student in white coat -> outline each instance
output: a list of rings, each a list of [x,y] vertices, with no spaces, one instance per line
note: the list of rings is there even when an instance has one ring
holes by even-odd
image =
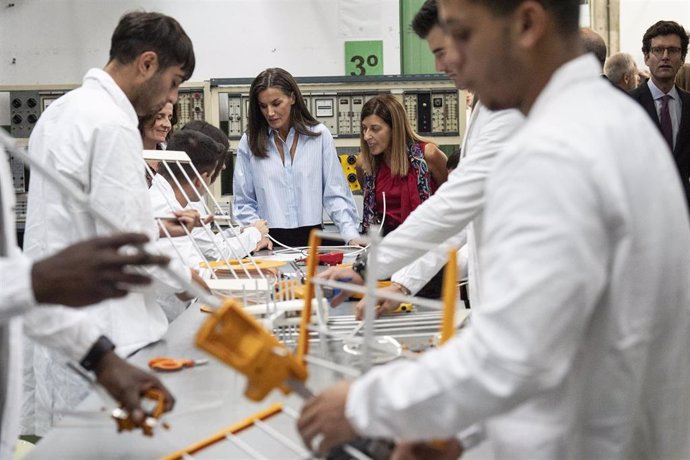
[[[488,179],[480,264],[482,268],[481,304],[468,331],[415,362],[403,362],[375,369],[352,383],[340,382],[305,403],[298,425],[305,444],[323,452],[360,434],[418,440],[451,436],[474,423],[484,421],[496,458],[686,458],[690,457],[690,319],[690,252],[690,234],[681,186],[671,160],[653,154],[662,149],[664,140],[642,110],[602,78],[596,58],[584,54],[578,33],[580,0],[442,0],[441,17],[451,37],[451,63],[489,109],[518,108],[527,115],[526,123],[497,161]],[[411,382],[415,385],[395,385],[390,382]]]
[[[113,34],[109,60],[104,69],[91,69],[86,75],[82,85],[54,102],[41,116],[29,141],[29,152],[36,160],[65,177],[88,194],[92,205],[108,214],[124,228],[148,234],[152,239],[157,235],[143,171],[142,140],[138,128],[138,117],[156,112],[167,103],[176,101],[179,85],[190,77],[195,65],[192,42],[178,23],[172,18],[156,13],[133,12],[122,16]],[[59,417],[60,411],[71,409],[88,393],[88,386],[64,364],[67,359],[80,362],[85,369],[97,372],[104,356],[126,356],[144,346],[160,339],[167,329],[168,321],[155,300],[155,291],[129,293],[125,298],[106,301],[87,311],[76,311],[57,307],[33,311],[25,316],[25,330],[42,344],[48,344],[50,349],[37,345],[27,360],[26,395],[23,408],[22,433],[42,435]],[[30,185],[25,243],[26,254],[33,259],[45,257],[78,240],[110,232],[77,204],[64,197],[42,177],[34,175]],[[171,292],[182,291],[180,284],[160,271],[153,270],[154,288]],[[179,263],[178,275],[191,280],[191,271]]]
[[[126,266],[167,263],[167,259],[157,256],[127,255],[118,253],[118,249],[125,245],[146,243],[146,235],[128,234],[98,238],[75,244],[48,258],[32,263],[30,259],[22,254],[16,244],[15,231],[14,204],[15,196],[4,150],[0,144],[0,278],[4,286],[0,293],[0,459],[10,459],[19,434],[19,414],[21,402],[22,358],[21,316],[44,303],[57,303],[77,307],[95,303],[107,298],[124,296],[126,292],[118,282],[125,282],[132,286],[150,283],[149,277],[123,271]],[[168,396],[168,410],[172,407],[173,399],[157,378],[122,361],[115,361],[117,367],[109,370],[121,375],[120,399],[129,411],[140,411],[137,380],[151,387],[157,387]]]
[[[154,178],[149,193],[155,215],[168,215],[172,212],[191,207],[205,191],[201,180],[208,186],[220,162],[224,157],[222,146],[206,135],[193,130],[182,130],[171,137],[168,145],[171,150],[184,151],[190,158],[194,166],[201,176],[200,180],[189,165],[183,165],[182,170],[175,164],[169,164],[167,168],[163,165],[159,168],[158,173]],[[207,259],[214,260],[242,258],[255,249],[264,235],[259,229],[251,226],[237,238],[230,236],[224,238],[217,234],[207,245],[201,246],[197,245]],[[188,236],[172,238],[172,242],[180,251],[186,264],[192,268],[199,269],[199,263],[203,261],[202,257],[195,248]],[[191,179],[192,183],[187,182],[185,174]],[[266,233],[268,228],[263,226]],[[197,229],[205,233],[204,229]],[[182,187],[178,187],[178,182]]]
[[[524,116],[516,109],[492,111],[479,102],[474,107],[464,139],[460,164],[432,197],[417,208],[399,228],[389,234],[380,244],[378,252],[381,279],[391,278],[393,282],[386,290],[406,294],[416,294],[446,262],[447,252],[428,252],[411,247],[405,242],[415,239],[434,244],[446,243],[461,248],[467,241],[469,298],[475,309],[479,304],[479,288],[480,280],[477,244],[481,233],[483,208],[485,201],[485,181],[499,152],[505,148],[511,138],[524,122]],[[439,23],[436,0],[427,0],[413,20],[412,28],[421,38],[425,39],[435,58],[436,69],[443,72],[461,89],[466,89],[466,85],[446,62],[447,48],[446,37]],[[326,271],[321,276],[337,279],[352,279],[356,282],[362,279],[350,268],[338,268]],[[377,313],[395,310],[400,303],[384,299],[377,307]],[[356,307],[356,316],[363,317],[363,300]],[[336,299],[331,305],[337,304],[340,299]]]

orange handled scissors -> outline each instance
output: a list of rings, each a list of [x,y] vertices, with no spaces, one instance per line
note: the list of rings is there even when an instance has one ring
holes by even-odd
[[[207,364],[209,360],[205,359],[196,360],[186,359],[179,359],[164,357],[157,357],[150,360],[148,364],[150,368],[158,371],[171,372],[180,370],[184,368],[190,368],[199,365]]]

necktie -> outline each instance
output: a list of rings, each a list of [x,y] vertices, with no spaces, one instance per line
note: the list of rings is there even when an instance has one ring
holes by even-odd
[[[668,95],[665,95],[661,97],[662,104],[660,114],[660,118],[661,130],[663,135],[672,152],[674,147],[673,142],[673,131],[669,108],[669,101],[672,97]]]

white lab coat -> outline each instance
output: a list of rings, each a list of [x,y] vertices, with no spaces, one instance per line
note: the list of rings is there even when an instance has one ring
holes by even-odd
[[[563,459],[690,458],[690,252],[690,229],[679,179],[662,137],[639,106],[602,79],[594,57],[587,55],[566,63],[553,76],[536,101],[526,123],[497,161],[487,183],[487,200],[480,261],[483,278],[481,304],[468,331],[414,363],[406,362],[376,369],[352,384],[345,412],[355,428],[371,436],[399,436],[413,439],[450,436],[473,423],[485,420],[496,458],[518,459]]]
[[[427,200],[411,213],[403,224],[385,238],[378,249],[379,266],[383,267],[382,278],[392,275],[391,279],[405,286],[413,293],[418,292],[447,261],[447,250],[426,253],[405,243],[411,239],[430,243],[444,243],[458,247],[464,246],[466,241],[469,272],[468,278],[470,302],[475,308],[479,303],[478,295],[479,275],[476,234],[480,232],[485,198],[485,181],[494,163],[496,156],[507,146],[510,139],[524,122],[524,116],[516,110],[490,111],[479,102],[473,111],[463,144],[463,159],[444,184]]]
[[[9,362],[1,364],[8,366],[5,406],[1,418],[0,459],[10,459],[19,434],[19,417],[22,388],[21,384],[22,372],[22,322],[20,316],[29,311],[35,304],[31,282],[31,261],[21,253],[16,244],[14,206],[15,195],[5,153],[0,145],[0,187],[2,187],[2,207],[0,211],[3,215],[5,244],[7,251],[6,257],[0,257],[0,278],[2,286],[0,290],[0,323],[9,324],[10,339]]]
[[[134,109],[124,93],[107,73],[99,69],[92,69],[85,76],[82,87],[68,93],[53,103],[42,115],[30,139],[29,154],[53,171],[70,180],[88,195],[92,205],[109,214],[123,229],[148,233],[154,240],[157,235],[145,180],[141,137],[137,128],[138,120]],[[59,411],[73,408],[88,392],[88,386],[64,365],[66,359],[80,361],[100,335],[107,335],[117,346],[117,352],[122,356],[161,338],[167,329],[167,321],[163,312],[156,303],[154,289],[145,289],[120,299],[107,300],[84,311],[77,311],[63,307],[35,310],[25,317],[25,332],[40,345],[35,346],[27,358],[22,427],[24,433],[43,434],[55,421]],[[79,240],[113,233],[76,203],[64,196],[39,173],[31,176],[25,239],[25,254],[34,259],[45,257]],[[176,292],[183,289],[161,269],[150,269],[156,282],[155,287],[165,292]],[[171,263],[180,276],[191,279],[189,268]]]

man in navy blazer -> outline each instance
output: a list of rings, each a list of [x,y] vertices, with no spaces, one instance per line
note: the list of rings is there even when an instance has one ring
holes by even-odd
[[[657,125],[666,139],[675,160],[684,188],[688,205],[690,208],[690,94],[676,86],[674,81],[678,71],[683,64],[687,53],[689,38],[683,27],[674,21],[659,21],[648,29],[643,38],[642,50],[644,54],[645,64],[649,67],[651,78],[630,93],[632,97],[638,101]]]

